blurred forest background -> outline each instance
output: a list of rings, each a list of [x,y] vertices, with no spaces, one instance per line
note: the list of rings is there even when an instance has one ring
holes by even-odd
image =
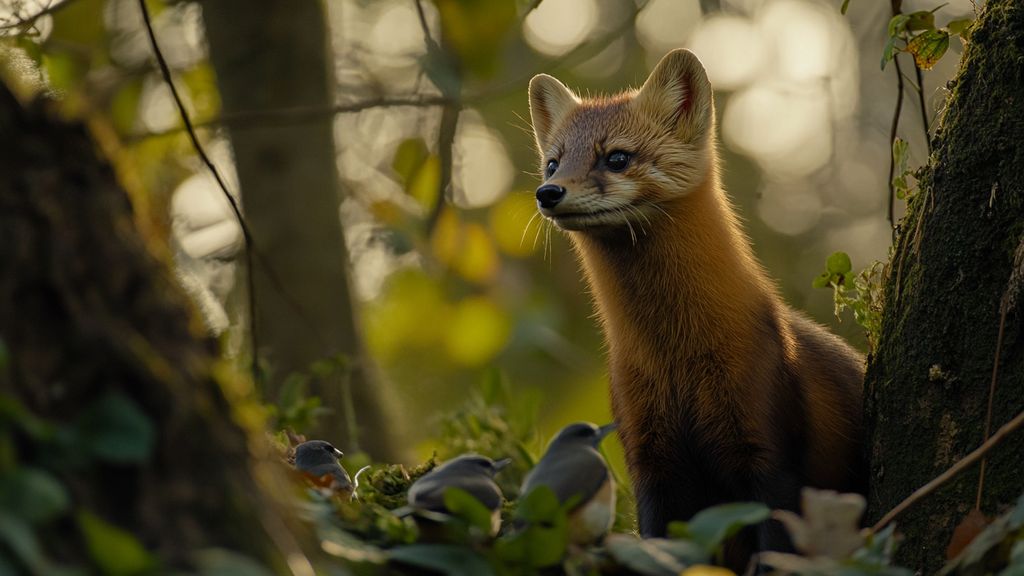
[[[724,178],[757,252],[787,300],[864,349],[863,330],[848,317],[835,319],[831,291],[810,286],[831,252],[849,252],[856,270],[885,259],[892,239],[889,215],[890,132],[897,91],[897,72],[879,66],[892,9],[888,2],[853,0],[843,17],[837,0],[437,0],[332,0],[323,3],[324,68],[292,63],[272,46],[224,36],[222,25],[257,18],[282,30],[318,21],[305,2],[271,14],[245,2],[149,2],[155,33],[203,147],[241,204],[253,233],[259,378],[283,408],[278,418],[300,420],[316,407],[302,398],[325,388],[317,382],[363,381],[371,395],[349,394],[326,420],[356,420],[348,445],[357,438],[372,451],[409,460],[427,457],[437,447],[426,439],[442,432],[438,416],[490,397],[501,380],[514,419],[529,423],[536,453],[552,432],[571,420],[609,421],[607,385],[600,335],[574,258],[565,239],[536,218],[532,192],[539,180],[526,96],[527,81],[537,72],[551,73],[582,93],[613,92],[639,84],[664,52],[682,45],[702,58],[715,89]],[[67,115],[85,119],[132,196],[140,225],[150,236],[170,236],[179,277],[199,303],[210,329],[244,370],[252,358],[244,232],[218,184],[191,144],[170,89],[157,69],[138,3],[134,0],[4,0],[0,5],[0,59],[6,80],[56,97]],[[318,149],[336,164],[337,183],[309,178],[293,188],[280,184],[276,159],[240,149],[262,138],[316,141],[311,132],[334,137]],[[907,82],[899,135],[910,143],[910,166],[923,164],[927,149],[913,68],[904,64]],[[924,74],[921,92],[930,122],[943,102],[962,46],[954,38],[949,55]],[[272,108],[296,93],[305,77],[327,78],[325,102]],[[935,11],[937,25],[974,14],[970,0],[951,0]],[[244,72],[275,54],[288,74]],[[262,182],[271,187],[269,200],[246,196]],[[934,8],[935,2],[906,1],[903,12]],[[354,378],[347,378],[352,357],[366,353]]]

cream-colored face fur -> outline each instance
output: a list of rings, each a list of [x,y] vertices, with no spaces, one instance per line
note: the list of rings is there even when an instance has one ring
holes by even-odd
[[[659,63],[641,89],[614,96],[582,100],[555,78],[543,74],[533,77],[529,88],[531,116],[540,154],[544,185],[562,186],[566,191],[564,198],[554,206],[539,206],[540,212],[561,228],[568,230],[592,230],[635,226],[642,228],[665,216],[664,204],[686,195],[703,182],[711,168],[713,123],[712,92],[704,68],[692,53],[680,48],[667,54]],[[616,153],[626,153],[625,167]]]

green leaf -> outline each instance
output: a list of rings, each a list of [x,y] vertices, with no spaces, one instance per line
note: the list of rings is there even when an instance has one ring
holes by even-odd
[[[714,553],[725,540],[734,535],[743,527],[759,523],[770,517],[770,510],[765,504],[740,502],[726,504],[709,508],[698,513],[688,522],[674,522],[669,525],[669,534],[675,537],[680,537],[694,541],[710,553]]]
[[[133,78],[120,86],[110,102],[110,109],[111,119],[117,131],[122,134],[130,134],[134,128],[138,114],[138,107],[142,89],[142,80],[138,78]]]
[[[442,34],[453,55],[457,57],[461,66],[454,66],[473,76],[484,78],[492,77],[499,69],[500,56],[506,45],[506,39],[510,32],[518,23],[515,3],[510,1],[496,2],[477,0],[437,0],[436,5],[440,14]],[[438,87],[446,91],[444,83]]]
[[[53,520],[67,511],[70,505],[70,498],[64,486],[49,473],[35,468],[23,467],[14,470],[0,479],[0,508],[32,524],[39,524]]]
[[[45,573],[48,562],[44,556],[41,548],[31,527],[21,519],[5,512],[0,512],[0,542],[4,543],[22,563],[34,573],[40,574]]]
[[[78,431],[91,453],[101,459],[120,464],[127,464],[145,462],[150,457],[155,441],[155,429],[149,418],[133,400],[120,393],[110,393],[97,401],[84,412],[77,424]]]
[[[392,168],[404,184],[408,185],[415,174],[420,168],[429,155],[429,151],[425,141],[421,138],[411,138],[402,141],[396,149],[392,162]]]
[[[887,28],[887,33],[890,39],[897,37],[907,29],[907,24],[910,19],[910,16],[906,14],[899,14],[892,17],[889,22]]]
[[[515,516],[522,526],[517,532],[502,539],[496,547],[499,557],[512,564],[524,564],[535,569],[558,564],[564,556],[569,542],[566,510],[573,504],[560,504],[553,490],[549,486],[539,485],[519,499]]]
[[[557,520],[560,513],[565,514],[554,492],[548,485],[538,485],[525,495],[519,499],[515,515],[519,519],[529,522],[553,522]]]
[[[949,33],[944,30],[927,30],[910,40],[907,46],[906,51],[913,54],[917,66],[923,70],[930,70],[934,65],[944,54],[947,50],[949,45]]]
[[[959,35],[964,36],[969,36],[969,29],[975,20],[968,18],[966,19],[960,19],[951,21],[947,24],[946,28],[951,36]]]
[[[128,532],[110,524],[93,514],[86,511],[80,511],[76,516],[79,527],[85,538],[90,556],[106,576],[128,576],[143,573],[154,567],[155,560],[134,536]]]
[[[885,70],[886,64],[894,58],[894,52],[896,49],[896,37],[890,37],[887,42],[883,51],[880,65],[882,70]]]
[[[392,561],[417,567],[438,571],[449,576],[489,576],[494,575],[494,571],[484,558],[469,548],[460,546],[437,544],[420,544],[400,547],[391,550],[388,555]]]
[[[678,576],[685,568],[685,564],[657,544],[658,539],[641,540],[625,534],[609,534],[605,540],[605,547],[609,553],[617,562],[630,570],[646,576]]]
[[[836,252],[828,257],[826,264],[826,268],[831,274],[846,275],[852,271],[852,263],[848,254],[844,252]]]
[[[892,184],[896,197],[902,200],[909,196],[909,186],[907,180],[909,172],[908,166],[909,158],[907,142],[897,137],[892,144],[892,151],[894,168]]]
[[[849,6],[850,0],[844,0],[841,6],[840,10],[842,15],[846,15]]]
[[[387,562],[387,556],[384,551],[331,524],[322,523],[318,530],[318,535],[321,541],[321,547],[326,553],[345,560],[351,563],[381,565]],[[332,507],[328,514],[332,516],[336,513]]]
[[[485,534],[490,534],[494,532],[492,525],[493,512],[483,505],[479,500],[463,489],[455,487],[450,487],[445,490],[443,497],[445,506],[450,514],[465,521]]]
[[[823,272],[814,278],[812,282],[812,287],[817,288],[825,288],[829,287],[831,278],[831,273],[827,272]]]
[[[200,576],[272,576],[271,572],[253,558],[227,549],[212,548],[197,551],[191,556]]]
[[[910,31],[925,30],[934,29],[934,12],[930,11],[917,11],[908,15],[908,18],[905,25],[906,29]]]

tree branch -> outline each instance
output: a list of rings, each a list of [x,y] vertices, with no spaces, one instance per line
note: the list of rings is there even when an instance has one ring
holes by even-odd
[[[72,3],[76,0],[65,0],[54,4],[50,4],[41,10],[28,17],[15,16],[15,21],[0,24],[0,35],[10,30],[18,28],[23,28],[34,25],[36,21],[45,16],[54,14]]]
[[[150,15],[144,0],[138,0],[148,37],[163,78],[169,88],[187,134],[195,151],[212,175],[227,200],[243,235],[246,272],[245,276],[248,295],[249,333],[252,356],[250,369],[255,383],[261,382],[258,359],[258,336],[255,324],[256,314],[256,305],[254,279],[254,259],[258,260],[267,276],[281,296],[306,324],[313,335],[322,342],[326,341],[299,303],[289,294],[281,280],[256,248],[250,229],[235,198],[229,191],[225,181],[200,142],[182,99],[173,81],[170,69],[156,39]]]
[[[200,143],[182,99],[173,81],[170,69],[156,39],[149,11],[145,0],[138,0],[146,32],[163,78],[170,90],[181,119],[195,151],[212,175],[228,202],[242,233],[244,244],[244,254],[246,266],[246,277],[248,309],[250,318],[249,331],[251,350],[251,371],[254,384],[259,382],[258,337],[255,325],[255,297],[253,257],[253,244],[251,232],[243,216],[236,200],[229,191],[224,179]]]
[[[930,157],[931,151],[931,141],[928,116],[924,93],[924,89],[922,71],[915,61],[914,66],[917,83],[917,91],[925,139],[927,151]]]
[[[890,128],[889,148],[890,164],[888,186],[889,191],[887,217],[895,239],[895,232],[896,228],[894,216],[895,190],[894,182],[896,163],[892,150],[896,139],[903,102],[904,94],[904,85],[903,74],[900,67],[898,54],[893,54],[893,62],[897,73],[898,89],[896,104]]]
[[[877,533],[898,516],[920,500],[981,459],[1005,438],[1024,425],[1024,412],[1021,412],[1003,426],[990,438],[979,447],[960,460],[944,472],[918,489],[883,516],[870,530]]]

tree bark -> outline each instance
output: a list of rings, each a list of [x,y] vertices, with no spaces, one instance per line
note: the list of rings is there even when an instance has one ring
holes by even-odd
[[[331,117],[289,124],[233,126],[229,128],[241,190],[242,201],[257,253],[254,282],[255,324],[260,356],[273,373],[266,395],[274,399],[281,381],[292,372],[307,373],[312,362],[341,354],[350,361],[351,374],[314,382],[312,391],[331,411],[310,434],[333,441],[346,450],[362,448],[378,459],[395,459],[397,455],[390,433],[395,424],[387,420],[383,391],[365,354],[347,273],[348,259],[339,216],[340,195]],[[247,0],[203,1],[207,38],[226,115],[304,107],[323,109],[333,104],[332,62],[322,2],[279,0],[260,3],[258,10]]]
[[[933,141],[933,151],[901,229],[885,289],[885,309],[878,351],[870,361],[866,381],[866,405],[872,473],[868,514],[874,521],[915,490],[983,442],[994,358],[999,357],[998,374],[992,405],[991,427],[993,431],[1024,409],[1024,347],[1021,340],[1022,314],[1016,287],[1010,282],[1015,255],[1024,239],[1024,91],[1024,10],[1017,0],[991,0],[986,4],[963,56],[944,118]],[[907,536],[898,553],[898,562],[929,575],[941,566],[954,526],[974,507],[979,484],[979,469],[977,465],[914,506],[897,519],[898,531]],[[980,510],[992,516],[1016,500],[1024,487],[1024,433],[1007,438],[987,459]],[[1007,302],[1002,347],[996,351],[1002,300]]]
[[[10,352],[6,370],[0,370],[0,393],[16,399],[39,418],[64,426],[74,426],[98,398],[115,391],[138,406],[155,430],[155,443],[147,460],[115,464],[102,460],[62,475],[76,509],[89,510],[135,535],[168,566],[185,566],[196,549],[217,546],[243,552],[269,566],[282,567],[284,555],[295,551],[281,548],[280,536],[294,543],[283,508],[265,495],[265,489],[281,490],[280,477],[258,426],[244,424],[239,400],[246,385],[220,369],[215,342],[204,336],[202,326],[169,270],[167,248],[161,241],[140,237],[128,198],[82,126],[53,119],[41,101],[25,109],[0,82],[0,339]],[[45,461],[47,456],[18,439],[18,462]],[[59,538],[46,540],[45,546],[65,550],[75,548],[74,537],[66,528]]]

